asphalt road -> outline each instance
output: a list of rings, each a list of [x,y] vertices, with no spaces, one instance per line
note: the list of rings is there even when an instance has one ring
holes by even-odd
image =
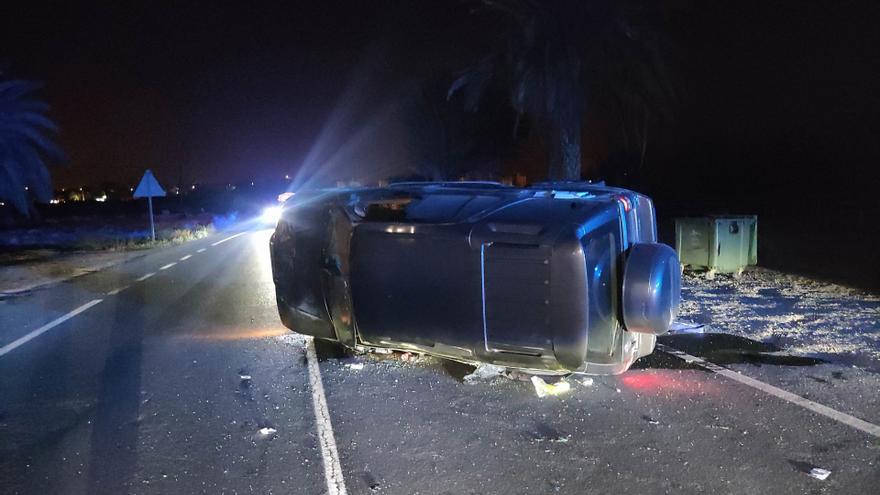
[[[277,318],[268,257],[268,230],[221,235],[154,252],[124,264],[31,293],[0,300],[0,493],[385,493],[392,494],[541,493],[875,493],[880,483],[880,438],[779,397],[660,351],[623,376],[596,378],[591,386],[578,383],[564,396],[538,399],[530,383],[505,379],[468,384],[461,381],[468,367],[426,357],[414,363],[381,356],[349,356],[318,346],[317,361],[309,357],[307,340],[286,332]],[[845,367],[774,357],[775,361],[724,364],[746,375],[791,391],[875,425],[880,423],[877,376]],[[717,345],[732,347],[746,344],[725,340],[708,350],[682,336],[665,342],[694,355],[717,355]],[[813,466],[833,471],[824,482],[806,475]],[[338,464],[342,480],[325,474]]]

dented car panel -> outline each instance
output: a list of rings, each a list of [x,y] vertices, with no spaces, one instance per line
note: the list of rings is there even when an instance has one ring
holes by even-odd
[[[651,199],[631,191],[586,183],[548,183],[529,188],[515,188],[493,183],[409,183],[380,188],[345,189],[300,193],[287,202],[271,242],[272,267],[281,322],[298,333],[339,342],[349,347],[386,348],[421,352],[471,363],[486,363],[541,372],[615,374],[627,370],[636,358],[652,353],[656,337],[668,329],[678,309],[680,276],[674,250],[656,242],[656,223]]]

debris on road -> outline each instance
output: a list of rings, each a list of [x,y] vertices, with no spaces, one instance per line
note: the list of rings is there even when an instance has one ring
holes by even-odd
[[[531,381],[539,398],[543,398],[547,396],[556,396],[568,392],[571,388],[569,383],[564,380],[551,384],[546,383],[540,376],[532,376]]]
[[[823,480],[827,479],[830,475],[832,471],[821,468],[812,468],[808,474],[810,476],[819,480]]]
[[[400,355],[400,359],[401,361],[414,363],[419,361],[421,357],[417,354],[416,354],[409,352],[405,352]]]
[[[549,441],[552,443],[568,443],[571,437],[571,435],[567,435],[565,436],[560,436],[556,438],[551,438]]]
[[[345,366],[346,367],[352,370],[359,371],[359,370],[363,370],[364,366],[364,363],[346,363]]]
[[[240,375],[240,380],[243,382],[248,382],[252,380],[252,379],[251,375],[242,374],[244,375]]]
[[[470,384],[476,383],[480,381],[489,381],[503,374],[507,370],[503,367],[489,364],[479,364],[473,372],[463,377],[464,382]]]
[[[594,379],[589,377],[585,377],[580,380],[580,383],[584,386],[585,386],[589,387],[594,385]]]
[[[659,421],[647,415],[643,415],[642,418],[650,424],[655,425],[659,425],[660,423]]]
[[[711,332],[712,330],[710,326],[706,324],[702,324],[686,321],[674,321],[667,332],[673,334],[684,334],[682,333],[701,334]]]
[[[508,370],[504,375],[509,379],[515,381],[530,382],[531,378],[533,375],[516,370]]]
[[[271,435],[276,433],[278,431],[274,428],[268,427],[264,427],[259,430],[259,432],[262,436],[266,436]]]

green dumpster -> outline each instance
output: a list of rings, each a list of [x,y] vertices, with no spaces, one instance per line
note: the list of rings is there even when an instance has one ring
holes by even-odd
[[[676,248],[683,269],[707,269],[707,278],[713,278],[716,273],[732,273],[739,277],[745,267],[757,264],[757,216],[753,215],[736,216],[683,217],[675,219]]]

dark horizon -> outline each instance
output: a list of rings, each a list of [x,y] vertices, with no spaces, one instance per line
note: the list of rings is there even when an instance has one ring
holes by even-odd
[[[5,15],[6,53],[0,54],[0,63],[12,77],[44,81],[42,95],[52,106],[50,114],[60,125],[59,143],[69,156],[68,164],[52,169],[55,187],[77,187],[108,182],[131,184],[149,167],[164,184],[227,183],[279,179],[305,166],[304,177],[321,167],[332,178],[359,178],[366,169],[377,177],[405,173],[413,155],[409,102],[424,80],[449,78],[480,56],[487,19],[471,12],[472,1],[447,4],[383,2],[365,5],[338,2],[326,8],[310,4],[243,7],[233,4],[207,9],[193,5],[167,7],[28,5]],[[683,91],[673,118],[649,140],[647,159],[650,176],[641,185],[669,199],[694,192],[706,198],[738,200],[772,194],[798,200],[804,192],[822,190],[836,197],[849,194],[868,207],[867,194],[877,188],[880,147],[873,132],[878,126],[877,72],[871,67],[879,36],[857,4],[804,5],[793,1],[772,7],[755,1],[720,7],[687,0],[665,1],[664,33],[670,42],[670,62]],[[588,135],[583,168],[588,175],[609,160],[600,143],[590,148]],[[543,160],[523,153],[501,163]]]

